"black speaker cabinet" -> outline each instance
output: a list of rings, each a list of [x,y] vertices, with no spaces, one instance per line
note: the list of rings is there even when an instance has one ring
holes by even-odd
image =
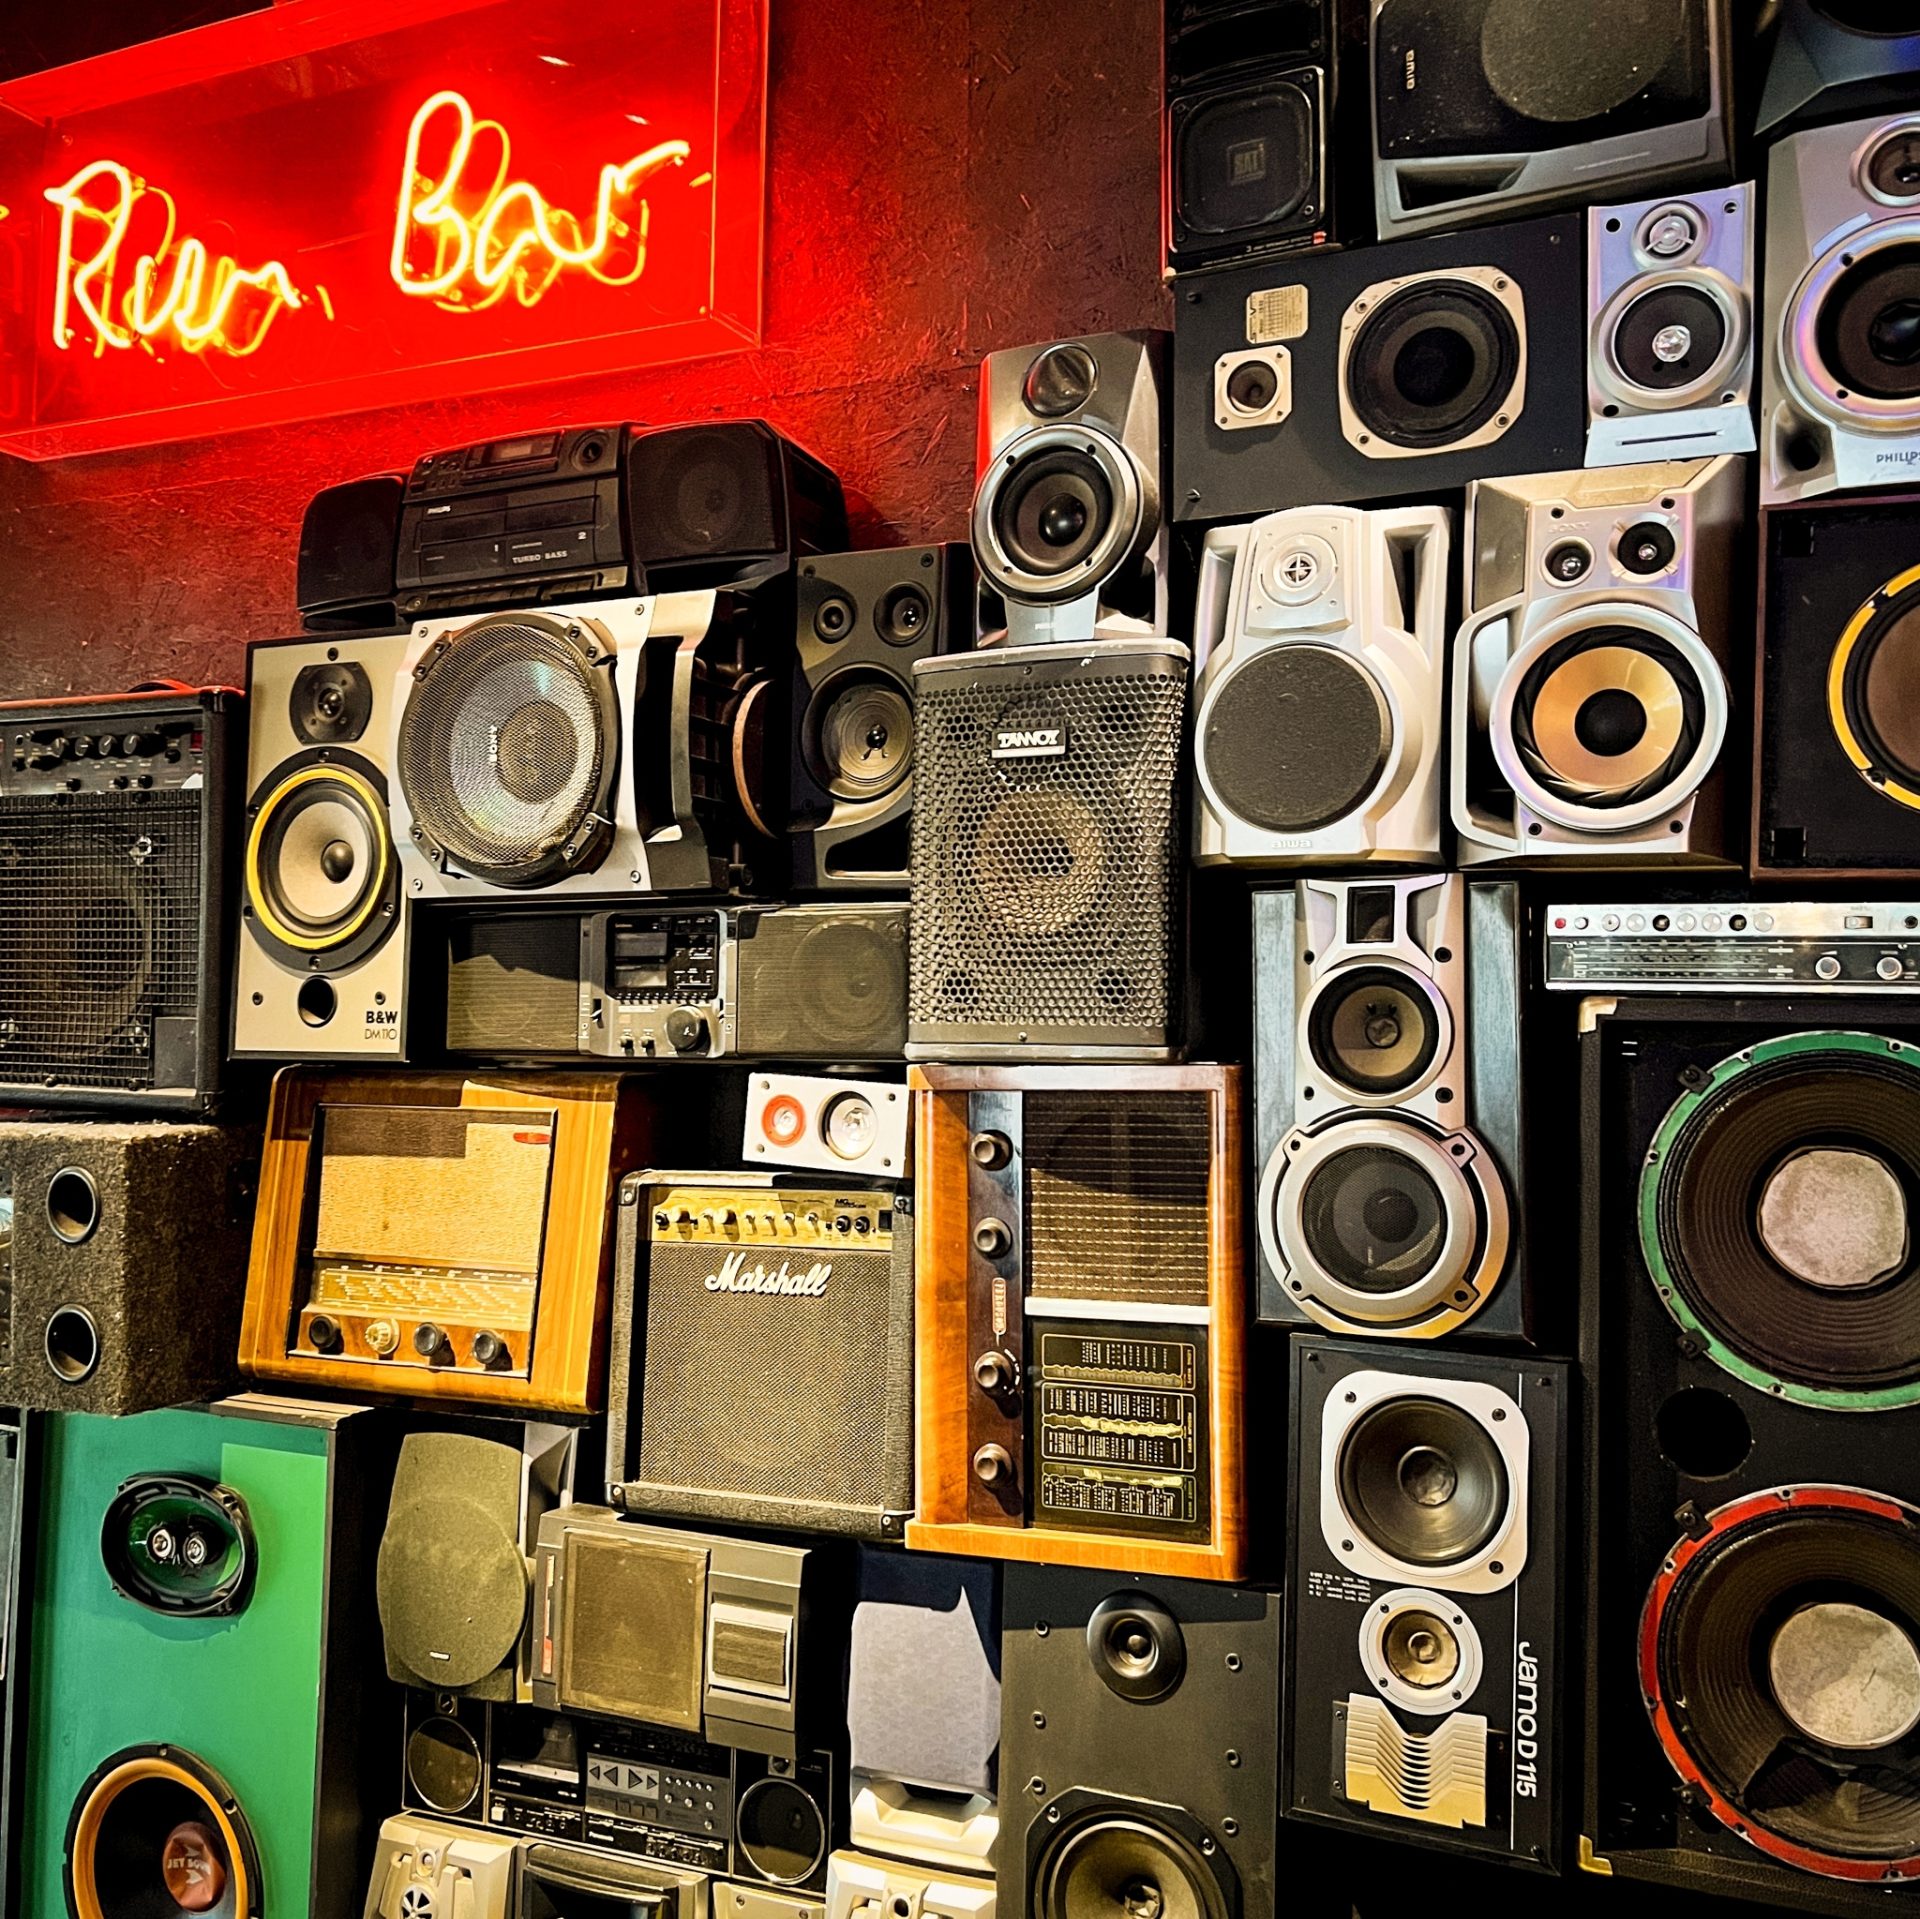
[[[1920,21],[1885,0],[1782,0],[1773,10],[1774,25],[1755,121],[1755,134],[1769,139],[1825,121],[1912,107],[1920,80]]]
[[[1904,1001],[1796,997],[1628,998],[1593,1004],[1582,1037],[1582,1363],[1587,1384],[1587,1766],[1580,1853],[1588,1868],[1834,1914],[1886,1909],[1889,1889],[1920,1874],[1920,1268],[1911,1215],[1920,1186],[1920,1006]]]
[[[311,499],[303,517],[297,562],[296,603],[307,631],[322,631],[391,626],[395,619],[395,559],[407,476],[386,472],[325,488]]]
[[[1212,521],[1301,506],[1407,494],[1423,499],[1476,478],[1578,465],[1585,433],[1584,220],[1570,215],[1380,247],[1255,262],[1182,278],[1175,306],[1172,500],[1175,519]]]
[[[973,620],[974,576],[970,549],[961,543],[824,556],[802,563],[798,585],[792,706],[796,729],[791,758],[790,829],[794,836],[794,885],[802,891],[905,891],[908,886],[909,823],[913,796],[914,702],[913,663],[967,645]]]
[[[1764,568],[1756,710],[1753,852],[1755,874],[1888,879],[1920,877],[1920,555],[1920,495],[1902,494],[1763,509]]]
[[[9,1409],[0,1413],[0,1908],[17,1911],[18,1814],[27,1759],[22,1735],[27,1699],[28,1625],[31,1613],[31,1567],[25,1546],[36,1520],[33,1492],[38,1421]]]
[[[1510,1361],[1306,1336],[1292,1342],[1286,1748],[1282,1805],[1294,1817],[1551,1870],[1560,1834],[1561,1656],[1569,1367],[1557,1361]]]
[[[1271,1919],[1276,1909],[1275,1792],[1280,1676],[1280,1606],[1277,1594],[1175,1579],[1147,1580],[1096,1570],[1014,1565],[1007,1567],[1004,1598],[1002,1776],[1007,1781],[997,1853],[998,1910],[1035,1919],[1070,1919],[1100,1911],[1189,1913],[1217,1919]],[[1285,1910],[1300,1911],[1304,1888],[1289,1885]]]

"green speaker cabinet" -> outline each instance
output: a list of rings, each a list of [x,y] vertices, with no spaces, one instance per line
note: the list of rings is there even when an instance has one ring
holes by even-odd
[[[362,1409],[246,1395],[205,1407],[112,1418],[71,1412],[38,1423],[21,1849],[21,1919],[132,1919],[182,1909],[228,1919],[357,1919],[381,1811],[363,1802],[366,1783],[387,1781],[399,1743],[400,1697],[385,1678],[373,1605],[373,1556],[391,1482],[395,1442],[386,1416]]]

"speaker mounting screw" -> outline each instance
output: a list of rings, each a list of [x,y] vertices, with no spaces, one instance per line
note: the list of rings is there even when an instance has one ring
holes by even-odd
[[[1028,1789],[1031,1795],[1037,1798],[1046,1796],[1046,1785],[1044,1779],[1037,1775],[1030,1778],[1028,1785]]]
[[[1043,1638],[1049,1636],[1051,1628],[1049,1622],[1042,1620],[1035,1622],[1034,1630],[1036,1637]]]
[[[1237,1836],[1240,1827],[1237,1820],[1230,1817],[1222,1820],[1222,1831],[1229,1837]]]
[[[1036,1730],[1045,1730],[1047,1722],[1044,1712],[1035,1711],[1032,1716],[1032,1722]]]
[[[1228,1749],[1225,1755],[1226,1762],[1230,1768],[1239,1768],[1242,1763],[1242,1757],[1237,1749]]]
[[[1217,1851],[1217,1842],[1209,1835],[1201,1839],[1201,1850],[1204,1855],[1211,1857]]]
[[[1228,1653],[1225,1657],[1225,1664],[1228,1670],[1234,1672],[1241,1670],[1242,1662],[1240,1656],[1235,1653]]]

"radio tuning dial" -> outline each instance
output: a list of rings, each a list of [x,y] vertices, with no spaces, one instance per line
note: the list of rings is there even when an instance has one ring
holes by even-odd
[[[984,1257],[997,1260],[1004,1257],[1012,1248],[1013,1240],[1011,1229],[1000,1219],[989,1217],[976,1222],[973,1233],[973,1241],[976,1248]]]
[[[975,1163],[986,1170],[997,1170],[1007,1166],[1012,1156],[1011,1141],[1004,1133],[988,1130],[974,1134],[969,1143],[970,1154]]]
[[[398,1329],[391,1320],[379,1319],[369,1323],[365,1330],[366,1343],[376,1356],[384,1357],[391,1355],[397,1348],[399,1341]]]
[[[998,1398],[1010,1395],[1015,1391],[1018,1381],[1018,1365],[1010,1354],[999,1350],[989,1350],[977,1356],[973,1364],[973,1375],[978,1386],[985,1392]]]
[[[1013,1477],[1013,1460],[1005,1447],[991,1442],[980,1447],[973,1456],[972,1465],[975,1476],[985,1485],[998,1486],[1010,1483]]]
[[[696,1014],[684,1008],[676,1008],[668,1012],[665,1021],[665,1032],[669,1045],[679,1054],[705,1049],[707,1041],[705,1022]]]
[[[431,1359],[437,1358],[450,1345],[444,1331],[435,1325],[423,1322],[416,1327],[412,1336],[412,1344],[417,1354],[424,1358]]]

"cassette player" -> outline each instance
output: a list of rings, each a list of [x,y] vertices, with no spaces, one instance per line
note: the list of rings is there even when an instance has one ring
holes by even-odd
[[[1545,983],[1550,990],[1583,992],[1753,993],[1766,991],[1920,993],[1920,901],[1846,903],[1720,900],[1688,903],[1589,903],[1549,907],[1544,914]]]
[[[629,589],[631,574],[623,536],[620,473],[626,427],[615,424],[536,432],[425,455],[412,468],[403,497],[395,572],[396,599],[401,615],[588,598]],[[644,580],[630,588],[644,593]]]

